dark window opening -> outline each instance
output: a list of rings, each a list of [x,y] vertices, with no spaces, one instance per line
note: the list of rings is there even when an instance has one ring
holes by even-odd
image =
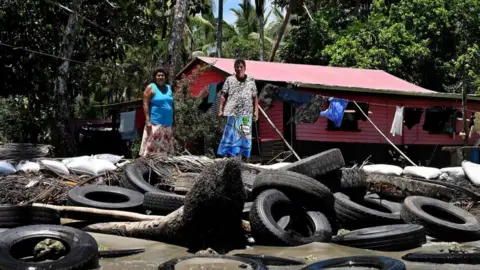
[[[329,119],[327,121],[327,130],[330,131],[352,131],[357,132],[361,131],[358,127],[358,121],[356,116],[355,109],[356,107],[354,103],[350,102],[349,101],[346,108],[344,113],[342,122],[340,127],[337,127],[334,122]]]

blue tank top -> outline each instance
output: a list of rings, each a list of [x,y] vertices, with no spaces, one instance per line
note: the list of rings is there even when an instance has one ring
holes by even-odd
[[[167,91],[163,94],[158,88],[155,83],[150,84],[154,92],[154,95],[151,100],[150,105],[150,120],[152,124],[166,126],[172,126],[173,122],[173,97],[171,89],[169,85],[165,85]]]

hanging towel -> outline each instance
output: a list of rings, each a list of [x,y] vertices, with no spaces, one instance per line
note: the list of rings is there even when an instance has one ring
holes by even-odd
[[[294,117],[294,122],[295,124],[304,123],[308,123],[312,124],[316,122],[318,119],[322,108],[326,100],[323,96],[319,95],[315,95],[302,107],[301,107]]]
[[[337,98],[332,98],[332,96],[329,100],[330,104],[328,109],[319,113],[321,116],[326,117],[335,123],[336,127],[338,128],[340,127],[342,122],[345,109],[348,103],[348,100],[341,99]]]
[[[120,124],[119,131],[123,140],[129,140],[134,138],[137,134],[136,135],[135,121],[136,111],[128,111],[130,112],[126,112],[120,113]]]
[[[405,108],[404,111],[404,121],[405,127],[406,125],[408,129],[411,130],[412,127],[420,123],[421,117],[424,111],[424,109],[418,108]]]
[[[279,87],[271,84],[266,84],[262,89],[260,92],[259,98],[260,100],[261,101],[266,104],[267,107],[271,107],[274,100],[278,100],[280,98],[279,93],[280,92]]]
[[[393,136],[398,135],[402,136],[403,118],[404,109],[403,105],[402,107],[397,106],[393,122],[391,128],[390,132]]]
[[[135,112],[136,121],[136,125],[137,129],[143,130],[145,123],[145,116],[143,107],[139,107],[141,108],[137,108]]]

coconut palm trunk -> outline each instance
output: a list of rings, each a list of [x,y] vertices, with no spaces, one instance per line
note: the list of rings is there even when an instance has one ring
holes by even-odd
[[[225,0],[218,0],[218,17],[217,36],[217,41],[216,52],[218,57],[221,57],[222,46],[222,42],[223,22],[223,1]]]
[[[280,43],[282,39],[286,28],[289,22],[291,13],[292,6],[292,2],[296,1],[295,0],[291,0],[290,3],[287,8],[283,23],[282,24],[279,32],[277,38],[276,42],[275,42],[268,60],[270,62],[272,62],[274,59]]]

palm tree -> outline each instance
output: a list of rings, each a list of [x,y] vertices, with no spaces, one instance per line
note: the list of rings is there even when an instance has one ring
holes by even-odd
[[[235,26],[242,37],[243,38],[247,39],[250,33],[254,32],[258,33],[259,26],[257,23],[256,12],[251,3],[247,0],[245,3],[239,4],[239,8],[236,9],[232,8],[229,10],[238,18],[235,22]]]
[[[292,8],[296,5],[298,1],[296,0],[290,0],[290,2],[288,6],[282,23],[278,31],[278,33],[276,37],[276,41],[273,47],[269,57],[268,61],[271,62],[274,60],[276,52],[282,39],[288,24],[289,24],[291,13]]]
[[[283,23],[285,17],[282,12],[282,9],[281,9],[277,7],[273,6],[271,12],[272,12],[274,16],[274,20],[270,22],[266,28],[266,35],[269,37],[276,39],[280,33],[281,27]],[[292,28],[292,27],[289,20],[285,29],[284,32],[283,36],[288,35]]]

